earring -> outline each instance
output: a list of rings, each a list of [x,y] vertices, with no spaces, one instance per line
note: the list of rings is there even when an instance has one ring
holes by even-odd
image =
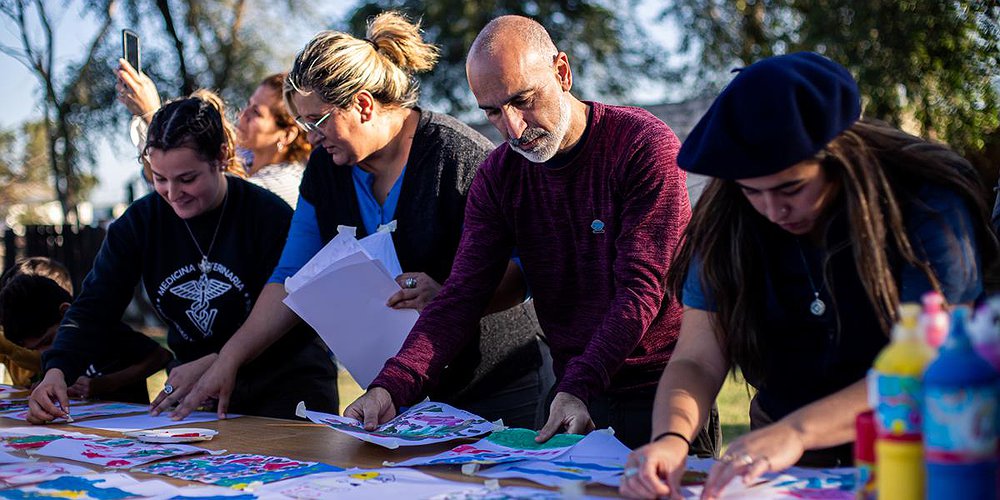
[[[279,153],[282,152],[285,146],[282,142],[278,142],[277,145],[277,150]]]

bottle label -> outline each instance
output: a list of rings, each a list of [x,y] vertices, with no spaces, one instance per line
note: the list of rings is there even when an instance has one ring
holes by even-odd
[[[919,436],[921,432],[921,416],[920,403],[922,395],[922,385],[920,380],[914,377],[890,375],[875,372],[874,377],[875,403],[875,415],[876,427],[879,435],[904,436]]]
[[[993,386],[975,386],[967,388],[947,387],[926,387],[924,422],[924,440],[927,460],[939,463],[966,463],[995,458],[997,442],[997,389]]]

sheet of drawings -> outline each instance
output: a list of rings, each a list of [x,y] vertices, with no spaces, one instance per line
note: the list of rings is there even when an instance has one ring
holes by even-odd
[[[323,424],[361,440],[392,449],[402,446],[414,446],[444,442],[456,439],[475,437],[494,431],[499,426],[480,417],[443,403],[433,402],[424,402],[414,406],[372,431],[366,431],[358,420],[320,412],[310,411],[301,402],[296,411],[297,415],[319,424]]]
[[[74,475],[62,476],[35,484],[0,490],[0,499],[54,498],[59,499],[90,500],[122,500],[136,498],[154,498],[168,496],[179,489],[162,481],[139,481],[125,474],[104,473],[106,474]]]
[[[562,454],[552,460],[527,460],[500,464],[478,472],[478,476],[490,478],[515,478],[526,479],[543,485],[557,487],[570,482],[581,481],[588,483],[596,483],[614,487],[618,486],[630,450],[607,430],[592,432]]]
[[[178,421],[173,420],[168,412],[155,416],[147,413],[103,419],[74,424],[78,427],[106,430],[116,432],[126,432],[176,426],[190,426],[195,423],[210,422],[219,420],[217,413],[213,412],[197,411],[190,414],[182,420]],[[237,418],[241,416],[236,414],[227,414],[228,419]]]
[[[402,468],[384,468],[380,469],[351,469],[339,472],[312,475],[274,483],[254,488],[252,492],[260,494],[265,498],[278,498],[290,500],[308,500],[332,498],[348,500],[384,500],[388,498],[425,499],[498,499],[519,498],[537,500],[563,498],[560,492],[529,488],[487,486],[482,483],[469,483],[443,479],[412,469]]]
[[[485,438],[473,443],[456,446],[450,450],[433,456],[417,457],[391,465],[400,466],[437,465],[454,465],[471,463],[482,464],[495,464],[526,460],[550,460],[558,457],[583,439],[583,435],[558,434],[543,444],[535,441],[538,432],[526,429],[512,428],[494,432]]]
[[[847,500],[856,498],[855,492],[857,468],[814,469],[797,467],[793,467],[779,473],[765,474],[759,481],[748,485],[738,478],[730,482],[723,491],[721,498],[753,500],[760,499],[770,499],[789,500],[806,498],[832,500]],[[687,459],[688,472],[683,494],[685,498],[700,498],[702,486],[715,460],[692,458]]]
[[[94,473],[91,469],[76,465],[52,462],[32,461],[23,462],[0,465],[0,487],[7,487],[40,482],[66,475],[82,475]]]
[[[85,419],[135,413],[148,411],[148,405],[142,405],[127,403],[121,403],[114,402],[110,403],[95,403],[70,406],[70,415],[74,422]],[[26,420],[28,409],[20,409],[18,410],[11,410],[0,413],[0,417],[21,420]],[[52,423],[66,423],[68,419],[62,418],[57,418]]]
[[[208,452],[208,450],[194,446],[182,444],[152,444],[124,438],[104,438],[95,440],[62,439],[54,441],[32,452],[37,455],[66,459],[113,468],[128,468],[163,459]]]
[[[254,482],[267,483],[300,476],[322,472],[340,471],[344,469],[323,463],[300,461],[287,458],[250,454],[227,454],[194,457],[190,459],[160,462],[140,467],[135,471],[167,476],[173,478],[235,488],[244,488]]]
[[[92,435],[59,430],[41,426],[32,426],[30,427],[19,427],[0,429],[0,449],[10,451],[17,451],[38,449],[56,440],[68,438],[83,440],[102,439],[102,436]]]

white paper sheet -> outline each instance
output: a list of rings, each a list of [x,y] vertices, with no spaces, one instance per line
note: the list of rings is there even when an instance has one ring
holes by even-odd
[[[386,306],[387,299],[401,288],[375,261],[366,260],[322,273],[313,280],[301,285],[285,298],[284,303],[318,332],[320,336],[361,387],[365,388],[372,382],[384,365],[385,361],[396,354],[419,317],[417,311],[410,309],[398,310]],[[351,258],[358,257],[355,252]]]
[[[317,474],[273,483],[254,488],[253,492],[267,498],[273,497],[289,500],[307,500],[332,498],[348,500],[382,500],[394,498],[417,499],[498,499],[517,498],[545,500],[562,498],[559,492],[520,487],[496,488],[487,487],[482,484],[460,482],[442,479],[412,469],[398,468],[352,469],[340,472]]]
[[[176,421],[171,419],[168,411],[157,416],[153,416],[149,413],[144,414],[97,420],[72,424],[73,426],[121,432],[125,432],[175,426],[189,426],[194,423],[208,422],[220,420],[215,412],[193,412],[182,420]],[[227,414],[227,419],[236,418],[242,415]]]
[[[301,401],[296,410],[296,415],[327,426],[361,440],[392,449],[402,446],[415,446],[479,436],[493,431],[501,427],[478,416],[443,403],[429,401],[418,404],[387,422],[379,426],[373,431],[366,431],[360,422],[353,419],[320,412],[309,411]]]
[[[178,444],[169,444],[165,445],[145,443],[132,439],[118,438],[105,438],[107,439],[85,441],[72,439],[61,439],[50,443],[32,453],[36,455],[66,459],[113,468],[130,468],[166,458],[171,458],[208,452],[208,450],[190,445]]]
[[[134,413],[148,411],[148,405],[141,405],[129,403],[111,402],[89,403],[80,404],[75,401],[70,407],[69,411],[74,423],[79,420]],[[0,413],[0,417],[9,418],[19,420],[26,420],[28,410],[14,410],[9,412]],[[52,423],[65,423],[68,421],[63,418],[57,418]]]
[[[548,486],[561,486],[567,483],[577,481],[602,484],[614,487],[618,486],[630,450],[610,432],[603,430],[592,432],[562,454],[550,460],[528,460],[501,464],[479,472],[478,476],[492,478],[518,478],[530,480]]]
[[[12,486],[35,483],[66,475],[79,475],[90,474],[95,471],[81,466],[63,463],[36,461],[27,461],[25,462],[0,465],[0,487]]]

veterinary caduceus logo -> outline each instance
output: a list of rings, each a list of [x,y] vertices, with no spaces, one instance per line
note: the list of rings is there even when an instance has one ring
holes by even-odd
[[[204,273],[196,280],[191,280],[170,289],[171,293],[181,298],[194,301],[186,311],[186,315],[206,338],[212,335],[212,326],[219,310],[210,307],[210,300],[221,296],[231,289],[232,285],[209,277]]]

